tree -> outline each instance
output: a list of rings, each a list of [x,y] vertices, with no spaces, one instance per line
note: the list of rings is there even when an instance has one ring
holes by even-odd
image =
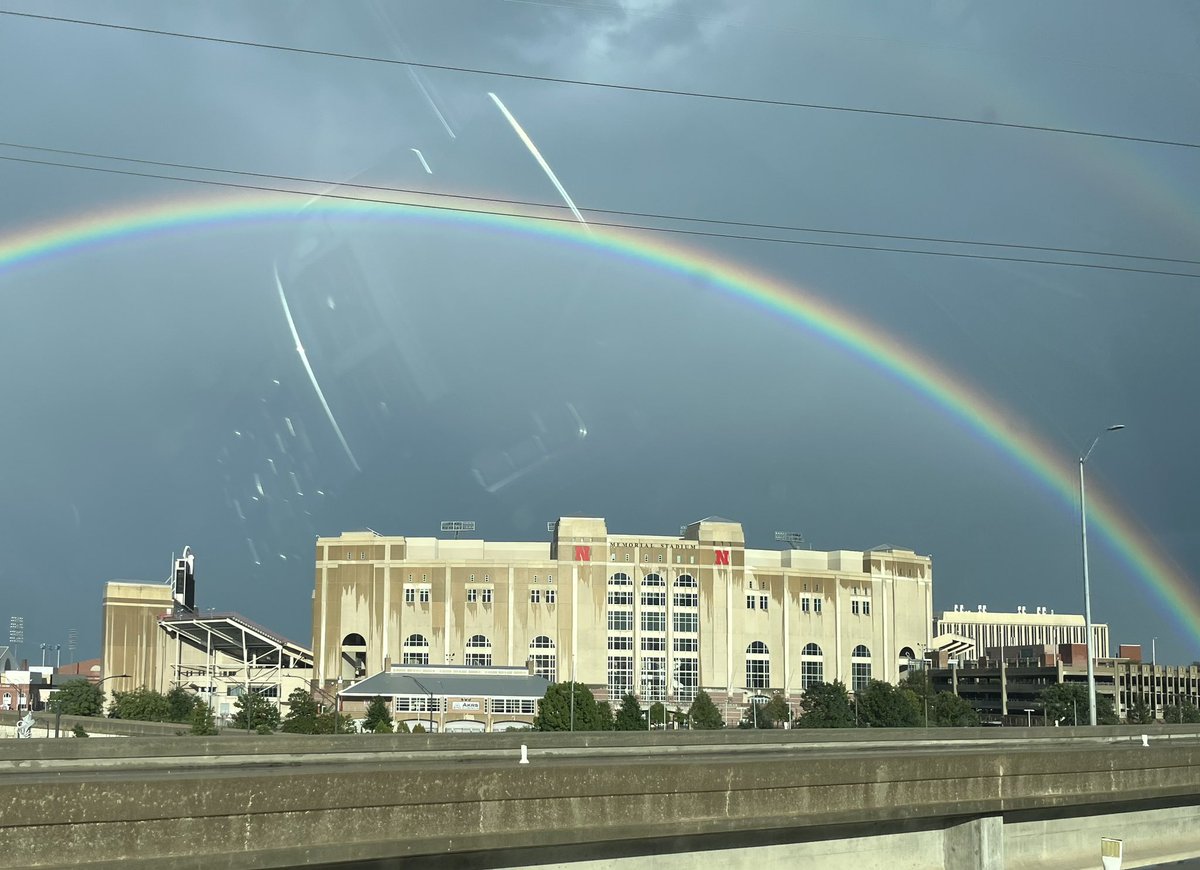
[[[1041,694],[1044,714],[1048,722],[1058,722],[1071,725],[1077,724],[1084,725],[1089,724],[1088,707],[1088,686],[1081,682],[1055,684],[1047,687]],[[1118,718],[1115,711],[1112,697],[1098,693],[1096,697],[1097,717],[1097,725],[1118,725]]]
[[[797,727],[810,728],[842,728],[855,726],[855,714],[846,687],[842,682],[836,680],[832,683],[817,683],[809,686],[803,694],[801,704],[803,712],[796,721]]]
[[[633,694],[627,693],[622,697],[620,706],[616,714],[614,722],[614,731],[633,731],[646,730],[646,722],[637,699]]]
[[[539,731],[596,731],[605,730],[599,706],[592,693],[585,684],[577,682],[563,682],[550,685],[547,689],[544,697],[539,701],[537,714],[534,719],[533,728]],[[572,720],[571,701],[574,696],[574,715]]]
[[[235,701],[235,712],[231,721],[232,727],[242,730],[248,730],[257,729],[264,726],[272,731],[280,725],[280,715],[278,707],[261,693],[257,691],[251,691],[237,697]]]
[[[419,723],[413,726],[412,731],[413,734],[421,734],[426,733],[426,729],[423,724]]]
[[[319,713],[319,708],[311,693],[301,688],[296,688],[288,697],[288,712],[281,725],[281,730],[286,733],[311,734],[317,733],[317,721]]]
[[[333,711],[316,715],[313,734],[345,734],[356,733],[358,729],[353,719],[340,712]]]
[[[1139,695],[1136,700],[1130,707],[1127,712],[1126,720],[1128,724],[1151,724],[1155,722],[1155,717],[1153,711],[1143,697]]]
[[[209,736],[217,734],[214,715],[207,701],[198,697],[194,699],[194,704],[190,719],[191,725],[190,734],[198,736]]]
[[[702,730],[714,730],[724,727],[724,720],[720,712],[707,692],[699,691],[689,709],[689,717],[692,728]]]
[[[1200,723],[1200,709],[1190,703],[1185,702],[1178,705],[1170,705],[1164,708],[1163,719],[1164,724]]]
[[[664,727],[667,720],[667,711],[665,705],[659,701],[655,701],[649,707],[647,714],[650,726],[654,728]]]
[[[165,695],[168,706],[168,716],[167,721],[183,723],[190,721],[195,706],[196,696],[182,686],[174,686]]]
[[[393,727],[391,714],[387,703],[383,697],[375,696],[369,701],[364,722],[361,729],[365,732],[382,733],[393,733]]]
[[[980,725],[980,715],[967,701],[951,692],[941,692],[936,695],[929,704],[930,724],[939,727],[973,727]]]
[[[113,718],[136,721],[159,722],[169,721],[171,706],[166,696],[154,690],[144,687],[125,692],[114,692],[109,716]]]
[[[54,712],[66,715],[91,716],[100,716],[103,712],[105,694],[101,688],[84,679],[68,680],[56,691],[48,706]]]
[[[610,701],[607,700],[598,702],[598,707],[601,724],[601,730],[608,731],[614,730],[614,713]]]
[[[73,728],[73,737],[80,738],[87,738],[91,736],[81,724],[76,724]]]
[[[918,711],[918,704],[922,703],[911,690],[877,680],[871,680],[863,691],[858,693],[859,723],[871,727],[915,727],[923,724],[923,707]]]

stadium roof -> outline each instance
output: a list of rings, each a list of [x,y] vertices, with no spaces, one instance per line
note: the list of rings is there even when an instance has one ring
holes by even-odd
[[[178,612],[160,619],[160,628],[172,637],[178,637],[194,648],[205,651],[212,650],[259,667],[311,668],[313,664],[312,651],[297,644],[237,613],[199,612],[190,614]]]

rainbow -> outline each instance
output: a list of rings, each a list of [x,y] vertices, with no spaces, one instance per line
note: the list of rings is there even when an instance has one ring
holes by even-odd
[[[198,228],[260,223],[311,215],[466,226],[490,231],[538,237],[590,250],[612,253],[633,262],[684,276],[704,275],[707,284],[767,312],[780,315],[897,379],[1034,475],[1063,505],[1073,510],[1077,504],[1077,468],[1031,432],[1009,425],[1016,416],[961,378],[879,328],[840,309],[813,294],[736,263],[647,234],[602,228],[583,231],[577,224],[534,220],[530,214],[494,214],[435,205],[401,204],[333,198],[313,199],[301,207],[295,195],[279,193],[235,193],[146,203],[90,213],[0,237],[0,275],[67,253],[76,254],[105,245]],[[1159,546],[1099,491],[1089,494],[1089,524],[1107,539],[1117,555],[1152,591],[1185,635],[1200,648],[1200,595],[1188,578],[1160,553]]]

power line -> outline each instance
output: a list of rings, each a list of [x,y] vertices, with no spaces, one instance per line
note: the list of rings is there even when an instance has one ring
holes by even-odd
[[[951,245],[983,247],[1093,256],[1200,266],[1200,260],[1087,249],[929,236],[920,236],[753,222],[728,219],[695,217],[661,213],[584,207],[583,211],[593,214],[784,232],[847,236]],[[520,206],[553,210],[565,210],[565,205],[540,201],[493,197],[381,185],[363,184],[302,176],[268,173],[191,163],[161,161],[100,153],[0,141],[0,147],[174,169],[234,175],[252,178],[398,194],[419,195],[511,206]]]
[[[589,226],[708,238],[837,249],[920,255],[959,259],[1055,266],[1185,278],[1200,278],[1200,274],[1104,264],[956,252],[818,241],[634,224],[611,221],[590,221]],[[268,192],[307,197],[408,207],[422,210],[491,216],[536,222],[578,224],[574,217],[535,216],[506,211],[478,208],[467,208],[460,205],[445,205],[302,190],[272,186],[194,178],[163,173],[155,173],[1,155],[0,160],[23,164],[62,168],[259,192]]]
[[[1,15],[135,33],[315,56],[510,79],[560,84],[645,94],[653,94],[768,106],[816,110],[1030,131],[1194,149],[1200,149],[1200,143],[1051,126],[996,121],[926,113],[906,112],[831,104],[816,103],[644,86],[512,72],[454,65],[428,63],[247,40],[241,40],[98,21],[7,10],[0,10]]]

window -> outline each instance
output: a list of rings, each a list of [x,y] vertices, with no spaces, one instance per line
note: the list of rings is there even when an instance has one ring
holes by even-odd
[[[536,589],[532,589],[530,592],[530,602],[534,604],[540,603],[540,590]]]
[[[665,637],[649,636],[644,636],[641,640],[641,649],[644,651],[665,651],[666,647],[666,641]]]
[[[536,699],[493,698],[489,703],[491,713],[518,714],[536,714]]]
[[[405,587],[404,592],[404,597],[405,603],[410,604],[415,603],[416,592],[413,587]]]
[[[538,582],[538,578],[537,574],[532,576],[532,580],[533,584]]]
[[[678,588],[698,588],[697,581],[691,576],[687,574],[682,574],[674,581],[674,586]]]
[[[666,671],[666,661],[664,657],[652,656],[647,656],[642,658],[641,669],[641,685],[642,697],[649,701],[665,701],[667,688]]]
[[[486,582],[490,582],[490,575],[485,573],[483,578],[485,583]]]
[[[646,587],[665,587],[666,585],[665,580],[660,575],[653,573],[646,575],[641,584]]]
[[[431,698],[427,696],[395,697],[394,708],[396,712],[442,712],[445,708],[445,698]]]
[[[633,592],[625,590],[610,590],[608,593],[608,605],[633,605]]]
[[[545,600],[547,604],[554,604],[556,601],[556,591],[552,589],[548,590],[545,590]]]
[[[641,595],[641,602],[643,607],[666,607],[666,592],[649,592],[643,591]]]
[[[674,595],[674,607],[698,607],[698,593],[684,593],[676,592]]]
[[[674,663],[673,678],[673,687],[677,701],[684,703],[689,703],[695,699],[698,689],[698,659],[689,657],[677,659]]]
[[[800,599],[801,609],[802,613],[810,613],[810,599],[807,597],[803,597]]]
[[[633,650],[633,638],[630,636],[622,636],[612,635],[608,637],[608,650]]]
[[[746,609],[755,609],[755,596],[747,594],[746,597]]]
[[[468,666],[490,667],[492,663],[491,641],[485,636],[481,635],[474,635],[467,642],[464,663]]]
[[[769,596],[763,595],[759,597],[759,609],[766,611],[768,608]]]
[[[698,651],[698,638],[692,637],[677,637],[673,639],[673,647],[675,652],[694,652]]]
[[[813,613],[819,615],[822,611],[822,599],[818,598],[813,598]]]
[[[414,634],[407,637],[402,644],[402,664],[429,664],[429,642],[425,636],[418,634]]]
[[[632,557],[631,558],[631,554],[627,552],[625,555],[625,560],[626,562],[630,562]],[[632,683],[632,676],[631,678],[631,685]]]
[[[816,644],[810,642],[803,647],[801,654],[801,689],[804,690],[815,684],[824,682],[823,667],[823,660],[821,648]]]
[[[641,630],[647,632],[661,632],[666,630],[666,612],[645,611],[641,613]]]
[[[859,615],[860,611],[860,606],[859,601],[855,600],[851,602],[852,615]]]
[[[631,580],[627,574],[618,572],[612,575],[609,580],[609,586],[631,586],[633,585]]]
[[[548,574],[546,578],[546,582],[549,583],[553,583],[554,581],[553,575]]]
[[[493,600],[493,590],[490,588],[486,588],[482,590],[482,602],[485,604],[491,604]]]
[[[755,641],[748,646],[746,652],[746,688],[751,689],[765,689],[770,687],[770,667],[768,647],[762,641]]]
[[[476,603],[478,598],[478,590],[474,588],[468,588],[467,593],[467,603]]]
[[[862,603],[862,611],[864,616],[870,616],[870,601],[865,599]]]
[[[421,603],[426,604],[430,602],[430,588],[423,588],[419,590],[420,595],[419,596]]]
[[[608,631],[633,631],[633,615],[632,611],[610,611],[608,614]]]
[[[557,659],[554,651],[555,647],[553,640],[547,636],[541,634],[532,640],[529,647],[529,656],[536,674],[545,678],[551,683],[557,682]]]
[[[613,656],[609,655],[608,660],[608,685],[609,697],[613,699],[619,699],[628,694],[632,694],[634,682],[633,675],[633,656]]]
[[[673,627],[675,632],[688,632],[693,633],[698,632],[698,613],[682,612],[674,612],[672,615]]]
[[[474,582],[476,578],[476,574],[470,574],[469,577],[470,582]]]
[[[857,645],[852,652],[851,661],[851,675],[852,679],[851,690],[856,693],[865,689],[870,681],[872,669],[869,649],[863,645]]]

